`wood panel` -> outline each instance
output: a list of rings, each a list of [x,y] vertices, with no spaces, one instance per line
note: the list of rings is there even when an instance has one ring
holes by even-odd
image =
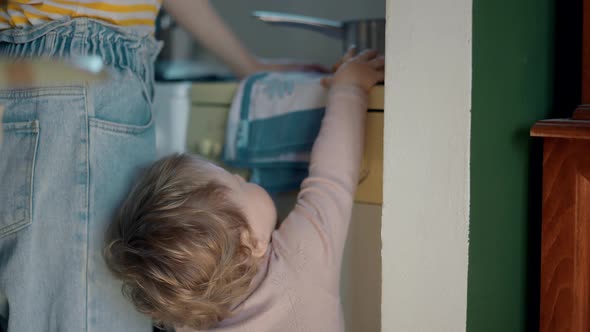
[[[541,307],[540,324],[542,332],[577,331],[590,331],[590,205],[586,203],[590,201],[590,157],[586,157],[590,148],[590,140],[581,140],[562,138],[546,138],[544,144],[543,207],[541,265]]]
[[[544,137],[542,233],[541,253],[540,322],[540,332],[585,332],[590,331],[590,203],[590,140],[590,0],[583,0],[582,81],[581,102],[571,119],[545,120],[537,123],[531,130],[531,136]]]
[[[551,119],[539,121],[532,127],[530,134],[534,137],[543,137],[579,139],[590,139],[590,107],[586,107],[586,105],[581,105],[574,113],[571,119]]]
[[[582,61],[582,104],[590,104],[590,0],[584,0],[583,7],[583,43],[582,50],[583,54]]]

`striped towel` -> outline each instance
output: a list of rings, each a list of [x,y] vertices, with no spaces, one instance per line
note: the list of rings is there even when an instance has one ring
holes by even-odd
[[[298,189],[302,180],[307,176],[311,149],[319,131],[325,110],[327,91],[321,84],[321,75],[306,73],[260,73],[245,79],[241,84],[236,94],[229,114],[224,151],[224,162],[228,165],[251,170],[251,181],[260,185],[272,193]]]

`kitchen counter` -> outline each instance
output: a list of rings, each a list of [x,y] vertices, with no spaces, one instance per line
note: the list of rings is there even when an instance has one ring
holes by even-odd
[[[240,82],[231,82],[196,82],[192,84],[191,95],[191,99],[200,103],[215,104],[230,104],[237,89]],[[369,98],[369,109],[374,110],[384,110],[384,85],[378,85],[371,90]]]

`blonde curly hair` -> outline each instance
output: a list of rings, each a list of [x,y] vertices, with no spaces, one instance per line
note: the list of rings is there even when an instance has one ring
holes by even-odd
[[[229,315],[231,306],[248,292],[251,282],[257,271],[257,259],[253,257],[250,247],[242,242],[244,234],[250,236],[251,230],[243,213],[228,197],[228,188],[215,180],[205,166],[208,162],[193,156],[181,154],[168,157],[156,162],[143,176],[123,204],[107,234],[104,254],[107,265],[117,278],[123,280],[123,292],[134,304],[139,311],[150,316],[157,325],[167,328],[186,326],[196,329],[206,329],[214,326]]]

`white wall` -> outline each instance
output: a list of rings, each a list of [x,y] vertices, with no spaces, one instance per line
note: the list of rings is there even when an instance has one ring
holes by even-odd
[[[279,11],[338,20],[365,18],[375,18],[384,17],[385,5],[385,0],[248,0],[244,1],[234,0],[211,0],[212,3],[244,42],[258,55],[268,57],[284,57],[317,61],[327,64],[331,64],[341,56],[341,43],[313,32],[286,28],[271,27],[250,17],[253,10]]]
[[[382,295],[382,331],[443,331],[456,332],[465,330],[468,256],[469,190],[469,158],[471,87],[471,28],[472,0],[387,0],[388,24],[385,123],[384,193],[382,237],[383,290]]]

